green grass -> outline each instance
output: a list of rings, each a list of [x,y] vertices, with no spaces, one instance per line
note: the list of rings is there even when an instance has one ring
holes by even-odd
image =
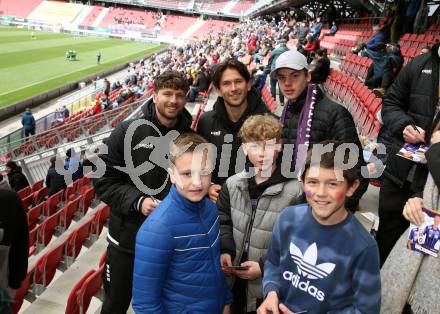
[[[163,48],[163,45],[148,44],[114,39],[107,39],[91,37],[76,37],[64,34],[34,31],[36,39],[31,39],[31,30],[6,27],[0,27],[0,108],[48,91],[54,89],[92,74],[97,73],[112,67],[150,54]],[[76,50],[79,61],[65,61],[65,52],[70,49]],[[96,65],[96,55],[99,50],[102,56],[100,65]]]

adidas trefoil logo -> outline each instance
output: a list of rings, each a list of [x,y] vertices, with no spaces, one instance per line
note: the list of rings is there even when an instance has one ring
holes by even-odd
[[[290,253],[292,258],[297,266],[298,273],[304,277],[310,279],[321,279],[326,277],[331,274],[335,267],[335,264],[331,263],[324,263],[316,265],[318,255],[316,243],[311,244],[307,249],[303,255],[300,249],[294,244],[290,242]]]
[[[293,272],[287,270],[283,272],[283,279],[289,281],[293,287],[302,291],[303,291],[322,303],[325,299],[325,292],[318,289],[318,287],[313,285],[310,280],[319,279],[323,279],[332,273],[335,268],[335,264],[331,263],[323,263],[316,265],[318,255],[316,243],[314,243],[308,247],[304,254],[301,251],[294,243],[290,243],[290,253],[293,260],[297,267],[297,272]]]

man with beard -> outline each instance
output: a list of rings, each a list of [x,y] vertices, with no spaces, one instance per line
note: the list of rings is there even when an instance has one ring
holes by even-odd
[[[212,178],[212,184],[209,191],[209,197],[216,202],[222,184],[231,176],[244,169],[236,169],[236,161],[241,144],[237,134],[246,118],[252,115],[266,113],[268,110],[260,95],[252,86],[249,73],[245,65],[237,60],[229,59],[217,66],[213,76],[213,83],[219,96],[215,102],[213,110],[203,114],[197,128],[197,132],[203,137],[216,146],[217,150],[217,155],[216,162]]]
[[[189,131],[192,119],[189,113],[184,109],[188,87],[186,80],[178,72],[168,71],[157,77],[154,83],[154,95],[142,109],[143,115],[139,118],[120,123],[113,131],[108,140],[108,153],[100,155],[106,166],[105,174],[95,182],[95,191],[99,198],[111,207],[109,224],[107,257],[103,274],[103,282],[105,297],[101,313],[109,313],[113,314],[126,313],[132,297],[132,281],[134,262],[134,248],[137,231],[148,216],[167,194],[171,185],[166,169],[169,164],[165,158],[171,139],[169,131],[182,133]],[[158,159],[158,152],[163,154],[159,156],[163,161]]]

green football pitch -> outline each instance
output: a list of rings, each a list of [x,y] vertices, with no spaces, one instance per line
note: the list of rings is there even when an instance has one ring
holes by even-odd
[[[34,31],[35,39],[31,38],[32,32],[27,29],[20,29],[8,27],[0,27],[0,108],[28,98],[80,79],[88,75],[100,72],[110,67],[148,55],[163,48],[163,45],[148,44],[124,40],[89,37],[77,37],[65,34]],[[70,48],[77,52],[78,61],[65,61],[65,54]],[[97,65],[97,52],[101,52],[101,64]]]

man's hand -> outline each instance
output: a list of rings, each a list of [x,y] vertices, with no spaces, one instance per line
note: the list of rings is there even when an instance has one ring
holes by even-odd
[[[416,126],[409,124],[411,125],[407,125],[403,131],[403,137],[406,143],[413,144],[417,144],[425,141],[425,131],[420,127]],[[418,131],[415,130],[416,127]]]
[[[156,200],[153,201],[153,200],[149,198],[145,198],[142,203],[141,207],[141,211],[143,215],[148,216],[152,212],[155,207],[159,205],[161,201],[156,199]]]
[[[221,253],[220,259],[221,257],[221,265],[226,276],[227,275],[232,275],[232,273],[233,273],[231,269],[224,268],[222,267],[232,266],[232,259],[230,254],[226,253],[222,254]]]
[[[278,304],[279,302],[277,294],[275,291],[270,291],[272,292],[269,292],[265,300],[264,301],[257,310],[257,314],[271,314],[269,313],[275,314],[279,314],[279,306]]]
[[[229,304],[228,304],[224,306],[222,314],[231,314],[231,309]]]
[[[403,216],[412,223],[416,225],[421,225],[424,221],[424,216],[422,208],[423,204],[423,199],[418,197],[408,199],[405,205],[403,211]]]
[[[436,131],[432,134],[430,142],[432,144],[430,145],[440,142],[440,131]]]
[[[217,202],[220,190],[221,190],[221,185],[217,184],[212,184],[209,189],[208,194],[209,194],[209,198],[215,203]]]
[[[243,279],[250,280],[254,280],[262,277],[262,273],[258,262],[251,261],[242,262],[240,266],[247,266],[251,267],[247,270],[234,270],[234,274],[239,277]]]

